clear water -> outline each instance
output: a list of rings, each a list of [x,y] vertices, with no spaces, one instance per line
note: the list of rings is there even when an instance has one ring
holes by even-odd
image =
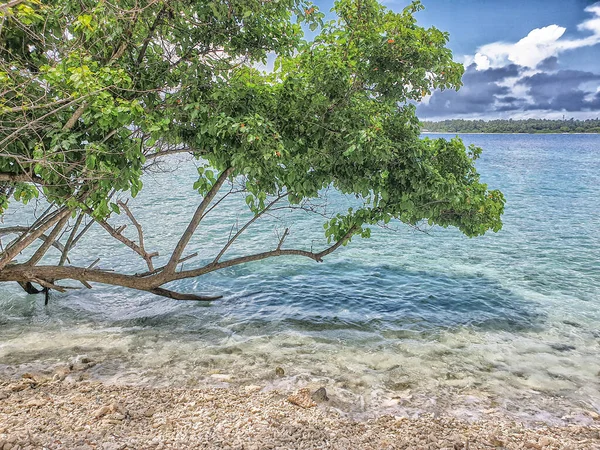
[[[417,414],[425,410],[467,417],[498,413],[531,420],[586,422],[584,411],[600,409],[600,135],[463,135],[464,140],[486,149],[478,165],[484,180],[505,193],[507,200],[503,231],[470,240],[454,230],[431,229],[427,234],[401,226],[395,231],[376,229],[371,240],[357,240],[320,264],[296,258],[274,259],[220,271],[197,279],[177,282],[174,289],[225,296],[209,305],[173,301],[138,292],[102,286],[54,295],[46,308],[42,296],[27,296],[18,286],[0,285],[0,371],[9,374],[61,363],[81,353],[100,361],[90,374],[106,382],[198,386],[238,383],[285,389],[326,385],[336,407],[357,413]],[[145,192],[131,204],[149,233],[147,248],[165,251],[181,232],[199,199],[190,189],[196,170],[188,163],[147,177]],[[277,244],[276,226],[292,225],[288,245],[320,246],[320,220],[296,214],[255,227],[232,254],[272,248]],[[216,253],[242,209],[231,200],[222,211],[204,222],[189,251],[200,251],[199,262]],[[88,264],[100,256],[102,267],[113,265],[132,271],[143,268],[133,253],[116,247],[100,230],[87,236],[87,251],[73,254],[73,263]],[[331,206],[345,207],[351,200],[332,193]],[[5,224],[12,225],[23,212],[7,214]],[[286,370],[283,379],[273,375],[278,366]]]

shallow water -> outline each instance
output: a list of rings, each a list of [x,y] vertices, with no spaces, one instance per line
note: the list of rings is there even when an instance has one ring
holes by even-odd
[[[15,374],[37,367],[59,364],[83,353],[99,361],[90,374],[107,382],[197,386],[232,383],[257,384],[269,389],[325,385],[339,408],[361,414],[388,412],[407,415],[430,411],[468,417],[497,413],[533,420],[586,422],[583,410],[600,410],[600,212],[600,135],[463,135],[464,140],[486,149],[477,165],[486,183],[503,191],[507,199],[503,231],[470,240],[454,230],[430,229],[427,234],[401,226],[395,231],[375,229],[371,240],[355,239],[351,245],[329,256],[323,264],[291,258],[252,263],[172,285],[182,291],[224,295],[224,299],[207,305],[174,301],[109,286],[54,295],[46,308],[42,296],[27,296],[16,286],[0,286],[0,373]],[[147,248],[164,253],[181,232],[199,200],[190,189],[196,169],[183,163],[175,172],[147,176],[144,193],[131,204],[149,233]],[[232,254],[272,248],[277,242],[276,227],[292,225],[288,246],[301,243],[319,249],[320,220],[297,214],[256,227]],[[94,250],[72,254],[74,264],[89,264],[98,257],[106,268],[110,261],[128,271],[143,268],[127,249],[116,249],[111,239],[99,231],[86,237]],[[215,242],[224,242],[240,207],[233,201],[226,203],[225,211],[203,223],[189,251],[200,251],[199,261],[215,254]],[[332,193],[331,206],[345,207],[353,201]],[[6,215],[5,225],[14,224],[22,211]],[[284,378],[275,378],[274,371],[279,366],[286,370]]]

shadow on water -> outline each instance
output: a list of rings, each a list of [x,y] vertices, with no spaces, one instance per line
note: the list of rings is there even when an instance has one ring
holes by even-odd
[[[84,324],[95,329],[124,329],[134,333],[151,330],[177,338],[210,339],[211,335],[266,336],[288,331],[311,334],[340,331],[350,340],[353,334],[382,334],[387,338],[397,339],[412,335],[426,336],[468,327],[478,331],[506,331],[510,332],[539,331],[546,319],[539,304],[524,300],[495,281],[480,275],[463,275],[420,272],[409,272],[397,267],[360,265],[353,261],[293,269],[262,266],[256,271],[244,266],[224,275],[209,277],[208,285],[225,287],[224,299],[209,304],[181,303],[152,296],[108,287],[53,297],[49,307],[45,308],[41,297],[22,295],[6,295],[0,303],[0,323],[8,324],[4,328],[21,329],[33,325],[55,329]],[[180,287],[191,291],[197,281],[189,280]]]

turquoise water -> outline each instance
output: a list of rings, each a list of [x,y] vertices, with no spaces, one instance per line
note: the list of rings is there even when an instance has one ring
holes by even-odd
[[[371,240],[356,240],[320,264],[295,258],[277,259],[245,265],[173,284],[174,289],[225,296],[209,305],[179,302],[118,288],[100,286],[53,296],[47,308],[41,296],[27,296],[16,286],[0,286],[0,372],[15,374],[28,369],[63,363],[75,355],[86,354],[99,362],[90,375],[108,382],[156,385],[256,384],[267,389],[326,385],[339,408],[367,415],[382,412],[411,415],[427,410],[474,418],[482,414],[508,414],[522,419],[586,422],[584,411],[600,409],[600,135],[463,135],[463,139],[486,149],[477,166],[490,187],[502,189],[507,199],[503,231],[471,240],[454,231],[435,228],[418,231],[397,224],[393,230],[375,229]],[[191,190],[195,169],[191,163],[169,164],[167,173],[154,173],[146,178],[144,193],[131,204],[148,233],[147,249],[165,252],[183,230],[199,199]],[[300,212],[269,219],[252,229],[231,254],[275,248],[278,241],[277,232],[289,225],[291,233],[286,245],[322,248],[320,220]],[[201,256],[185,264],[189,268],[216,253],[237,220],[245,218],[235,198],[225,202],[224,211],[208,218],[188,248]],[[113,265],[132,271],[142,268],[134,253],[118,248],[101,230],[89,235],[72,261],[83,266],[100,257],[102,267]],[[346,208],[353,200],[330,192],[328,209]],[[23,211],[6,214],[5,225],[13,225]],[[273,377],[278,365],[286,370],[283,378]]]

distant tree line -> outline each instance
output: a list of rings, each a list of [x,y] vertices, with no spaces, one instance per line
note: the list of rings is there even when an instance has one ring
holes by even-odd
[[[421,122],[421,127],[423,131],[456,133],[600,133],[600,119],[579,120],[572,119],[568,120],[531,119],[523,120],[504,119],[487,121],[481,120],[466,120],[460,119],[446,120],[437,122],[425,121]]]

